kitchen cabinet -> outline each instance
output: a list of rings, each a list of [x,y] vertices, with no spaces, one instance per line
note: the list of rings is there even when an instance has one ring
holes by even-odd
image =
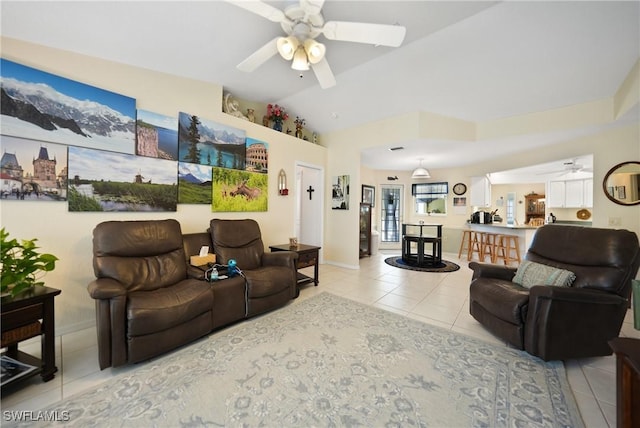
[[[564,207],[582,207],[584,199],[583,182],[582,180],[574,180],[570,181],[565,181],[565,202]]]
[[[482,176],[480,177],[471,177],[470,200],[470,205],[478,207],[491,207],[491,184],[487,176]]]
[[[553,181],[549,182],[548,195],[546,202],[548,207],[564,207],[565,201],[565,181]]]
[[[532,193],[525,196],[525,224],[529,224],[532,219],[539,218],[544,220],[545,216],[545,195]]]
[[[587,179],[572,180],[558,181],[553,181],[549,182],[547,204],[549,208],[590,208],[593,204],[593,179]]]

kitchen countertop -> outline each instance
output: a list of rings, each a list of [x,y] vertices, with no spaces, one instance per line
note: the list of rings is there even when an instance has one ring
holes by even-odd
[[[509,225],[505,223],[467,223],[467,226],[471,227],[474,226],[480,226],[491,227],[502,228],[513,229],[526,230],[531,229],[529,230],[534,230],[538,228],[538,226],[518,225]]]

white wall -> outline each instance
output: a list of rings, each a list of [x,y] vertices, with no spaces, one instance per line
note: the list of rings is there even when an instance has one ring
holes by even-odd
[[[295,160],[326,167],[326,149],[322,147],[222,113],[222,86],[159,73],[9,39],[2,38],[2,58],[135,98],[138,108],[176,117],[180,111],[196,114],[204,118],[246,130],[247,136],[267,142],[269,146],[269,191],[268,212],[226,213],[213,213],[209,205],[178,205],[177,212],[149,213],[132,212],[122,213],[69,213],[66,202],[41,202],[2,200],[0,204],[0,221],[12,237],[23,239],[37,238],[42,251],[53,253],[60,259],[55,270],[44,277],[46,285],[61,289],[62,293],[56,299],[56,332],[72,331],[95,323],[94,303],[89,297],[85,286],[94,278],[92,263],[92,230],[98,222],[109,220],[151,219],[174,218],[180,222],[184,233],[206,231],[211,218],[255,218],[260,224],[265,246],[287,242],[294,230],[295,176]],[[288,175],[289,196],[280,196],[277,192],[277,174],[282,167]],[[30,170],[31,165],[23,165],[26,171]]]

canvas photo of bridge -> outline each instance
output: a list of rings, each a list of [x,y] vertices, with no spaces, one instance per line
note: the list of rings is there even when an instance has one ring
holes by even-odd
[[[257,173],[216,167],[213,171],[212,212],[260,212],[268,210],[268,174]]]

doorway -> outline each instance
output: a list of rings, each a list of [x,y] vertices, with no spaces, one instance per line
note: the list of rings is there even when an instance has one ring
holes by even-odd
[[[296,202],[296,208],[294,226],[294,235],[298,238],[298,242],[309,245],[322,246],[323,240],[323,221],[324,169],[319,166],[296,161],[295,168]]]
[[[381,197],[380,202],[381,212],[380,245],[388,248],[395,247],[400,243],[401,226],[403,209],[402,206],[402,197],[404,189],[404,185],[391,185],[381,184]]]

